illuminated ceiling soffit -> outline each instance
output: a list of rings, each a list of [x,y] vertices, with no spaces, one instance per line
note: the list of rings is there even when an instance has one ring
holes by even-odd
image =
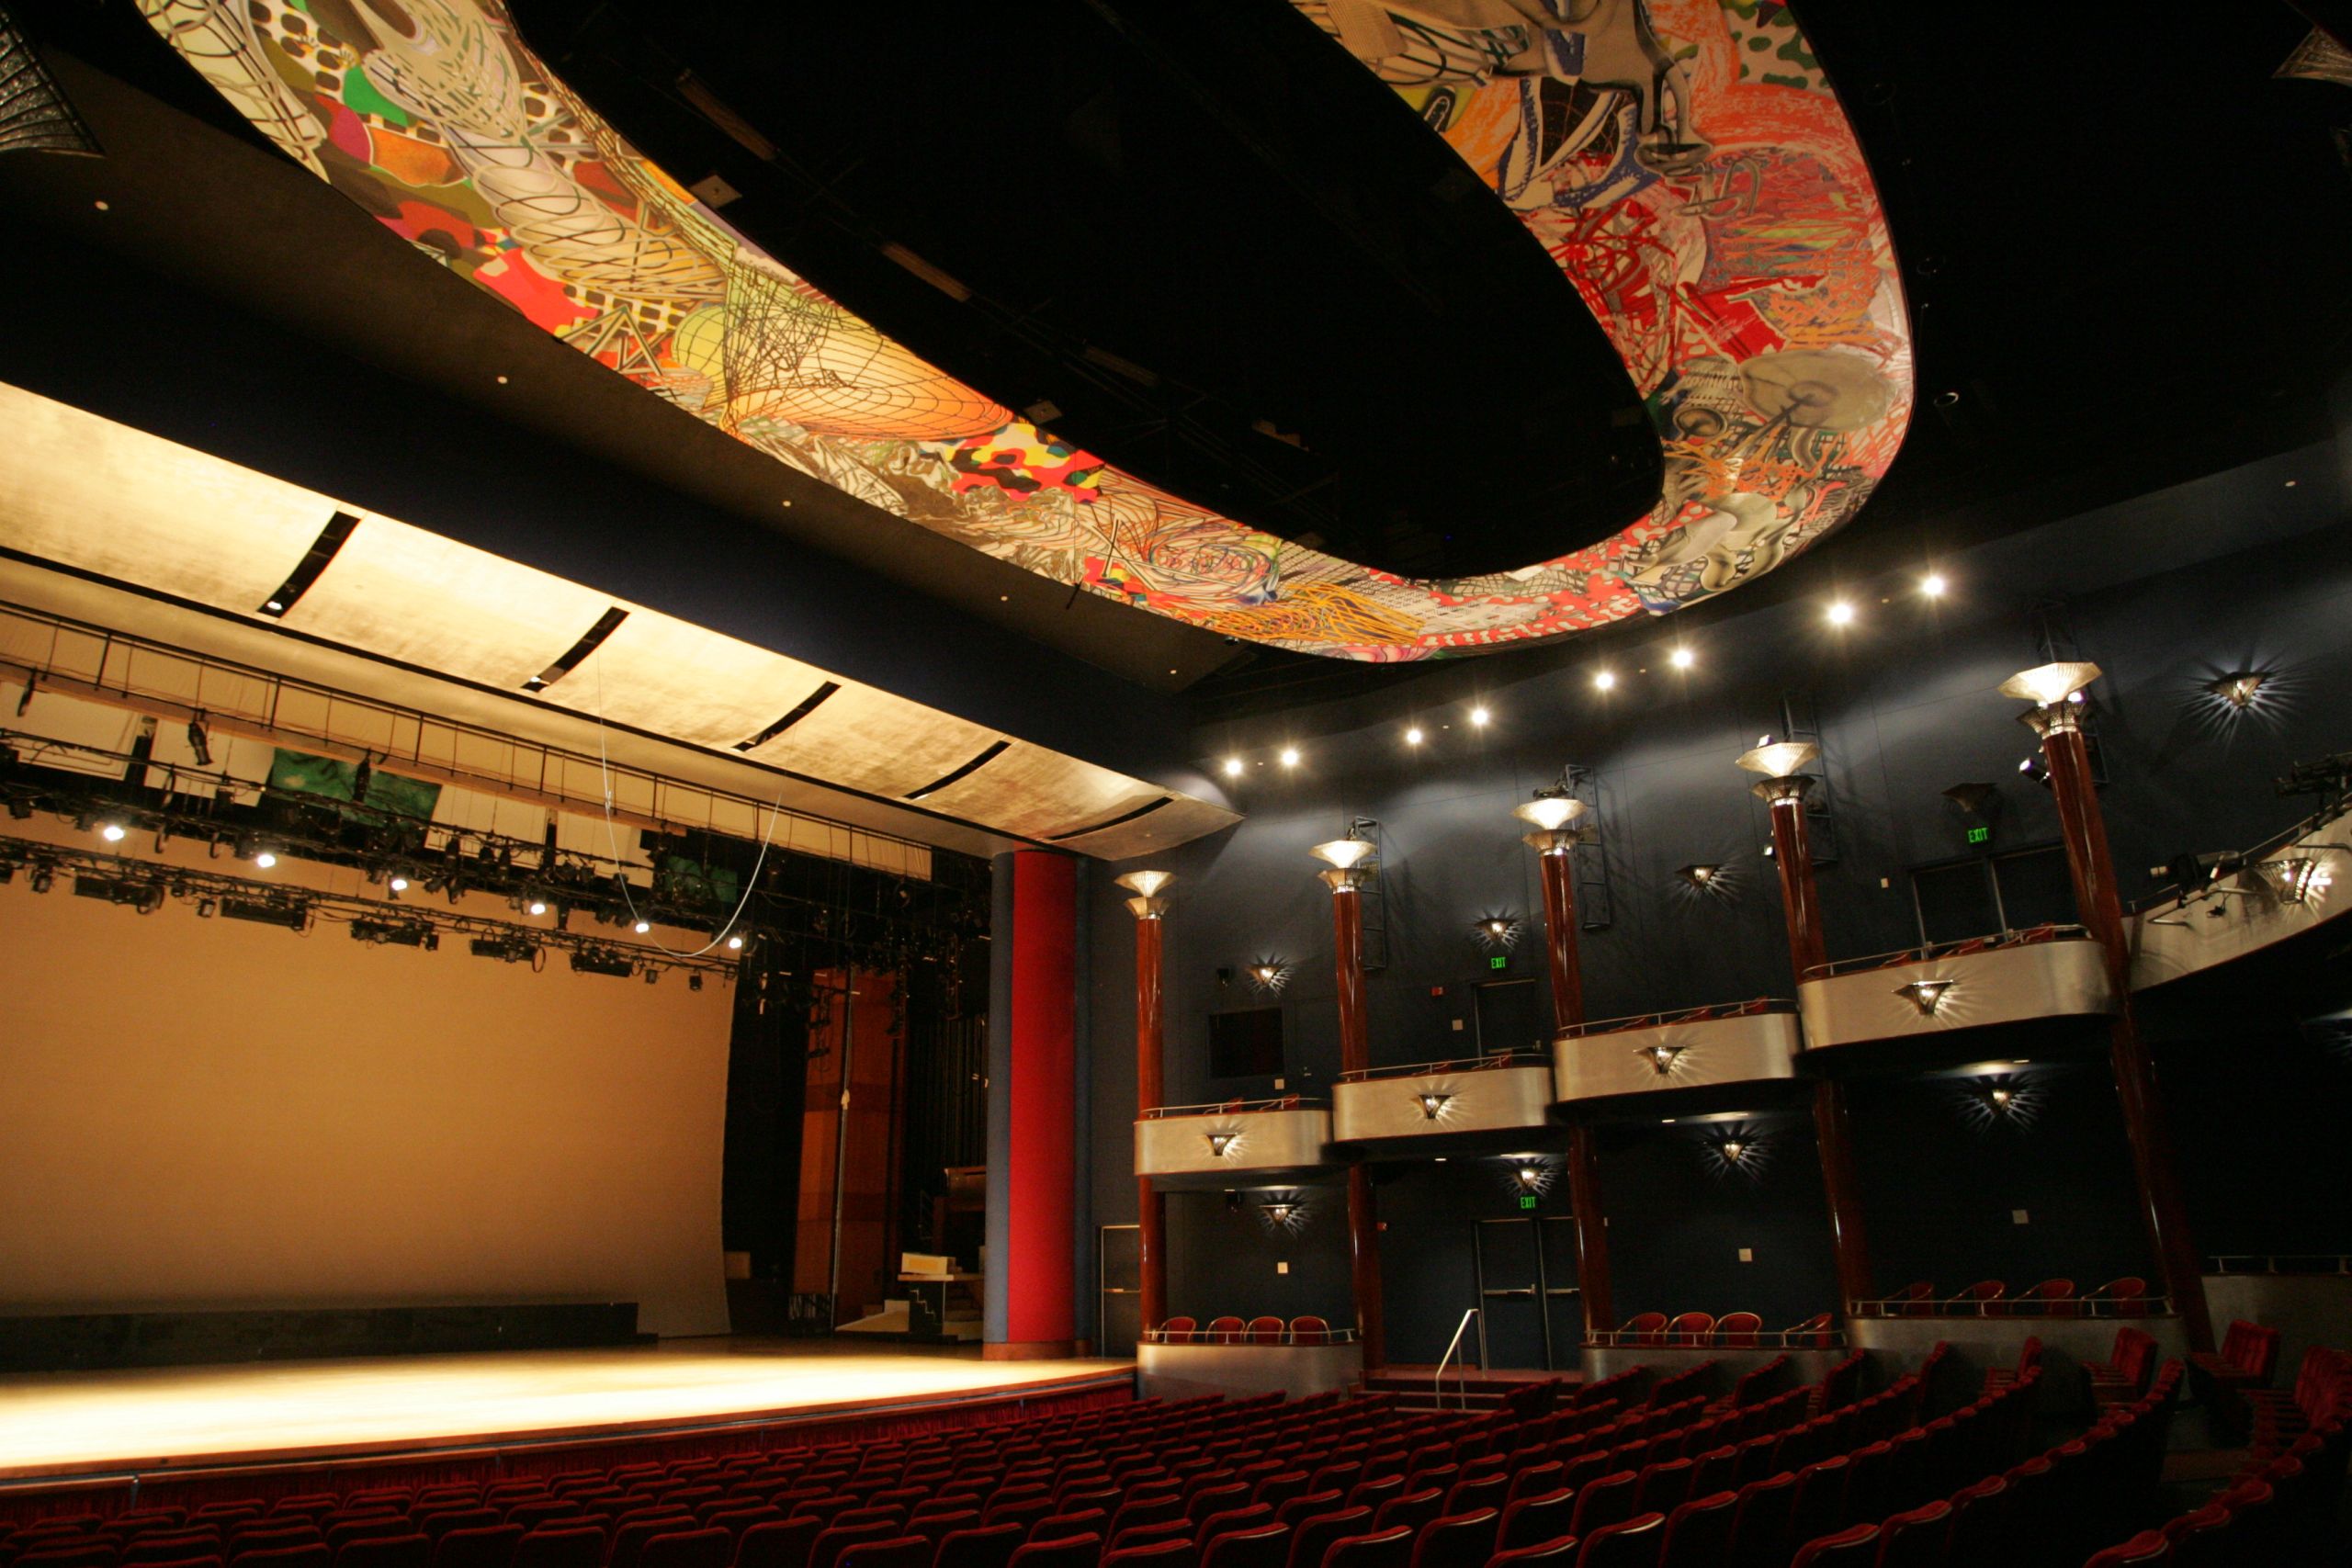
[[[1683,608],[1772,570],[1851,517],[1894,459],[1914,402],[1909,333],[1891,241],[1851,126],[1787,6],[1736,0],[1608,0],[1574,23],[1529,0],[1480,0],[1445,12],[1369,0],[1294,0],[1300,10],[1395,90],[1524,222],[1600,321],[1645,398],[1664,448],[1664,493],[1645,515],[1610,538],[1510,572],[1458,581],[1405,579],[1283,541],[1155,487],[1012,416],[818,292],[632,149],[519,41],[500,0],[361,0],[307,11],[277,0],[138,0],[152,23],[228,101],[277,146],[456,274],[639,385],[795,469],[879,508],[1041,575],[1215,632],[1323,656],[1393,661],[1473,652]]]
[[[1113,860],[1160,849],[1238,821],[1235,812],[1017,739],[781,655],[2,383],[0,389],[0,545],[32,559],[157,593],[546,705],[999,832]],[[338,514],[356,519],[325,564],[277,616],[264,614]],[[566,671],[555,668],[606,622],[610,629]]]

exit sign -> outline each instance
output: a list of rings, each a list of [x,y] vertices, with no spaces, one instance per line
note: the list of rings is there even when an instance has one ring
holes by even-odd
[[[1538,1199],[1536,1195],[1531,1194],[1521,1194],[1518,1199],[1518,1203],[1521,1210],[1525,1211],[1534,1210],[1538,1205]]]
[[[1495,971],[1504,970],[1508,968],[1510,960],[1508,954],[1498,954],[1488,957],[1489,969]]]
[[[1972,844],[1980,844],[1989,841],[1992,830],[1988,825],[1969,826],[1965,830],[1966,841]]]

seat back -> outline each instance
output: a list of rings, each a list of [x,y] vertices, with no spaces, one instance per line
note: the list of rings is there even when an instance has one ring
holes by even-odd
[[[1012,1568],[1097,1568],[1102,1550],[1102,1537],[1089,1533],[1042,1543],[1034,1542],[1021,1546],[1011,1558]]]
[[[1340,1540],[1370,1533],[1374,1516],[1369,1506],[1354,1506],[1306,1518],[1295,1527],[1286,1568],[1320,1568],[1329,1549]]]
[[[1639,1481],[1638,1473],[1630,1470],[1623,1470],[1591,1480],[1577,1492],[1570,1532],[1589,1540],[1602,1527],[1631,1517]]]
[[[1250,1320],[1246,1329],[1250,1343],[1263,1345],[1281,1345],[1285,1329],[1284,1322],[1281,1317],[1272,1315],[1260,1315]]]
[[[845,1568],[930,1568],[935,1550],[933,1540],[917,1533],[852,1545],[842,1553],[838,1561]]]
[[[1634,1343],[1644,1346],[1656,1346],[1664,1344],[1664,1335],[1668,1320],[1665,1313],[1650,1311],[1638,1314],[1623,1325],[1621,1333],[1634,1336]]]
[[[1892,1515],[1881,1522],[1879,1554],[1875,1568],[1944,1568],[1954,1510],[1951,1503],[1939,1499],[1919,1507]]]
[[[1801,1547],[1792,1562],[1792,1568],[1874,1568],[1879,1548],[1879,1528],[1874,1524],[1863,1523],[1815,1539]]]
[[[1530,1548],[1570,1535],[1577,1498],[1573,1492],[1562,1486],[1546,1493],[1515,1498],[1505,1507],[1498,1534],[1498,1547],[1506,1551]]]
[[[933,1568],[1006,1568],[1023,1543],[1023,1527],[1002,1523],[951,1532],[937,1543]]]
[[[1583,1548],[1577,1561],[1578,1568],[1656,1568],[1665,1532],[1665,1516],[1649,1512],[1606,1525],[1585,1536]]]
[[[412,1530],[404,1534],[365,1537],[349,1540],[334,1553],[334,1568],[429,1568],[434,1542],[421,1533]],[[602,1536],[597,1533],[597,1546],[601,1556]]]
[[[1319,1568],[1409,1568],[1416,1529],[1401,1526],[1341,1538],[1331,1544],[1323,1558]]]
[[[1724,1315],[1714,1324],[1714,1344],[1730,1348],[1754,1348],[1758,1344],[1763,1322],[1759,1314],[1747,1311],[1736,1311]]]
[[[1445,1516],[1430,1521],[1419,1531],[1411,1556],[1411,1568],[1483,1568],[1496,1548],[1500,1520],[1498,1510],[1489,1506]]]
[[[2098,1551],[2086,1561],[2084,1568],[2126,1568],[2130,1565],[2165,1563],[2171,1555],[2171,1545],[2160,1530],[2151,1529],[2143,1531],[2127,1541]]]
[[[783,1520],[757,1523],[747,1528],[738,1541],[732,1568],[806,1568],[811,1548],[824,1523],[812,1516],[798,1516]]]
[[[508,1568],[516,1548],[526,1533],[518,1526],[495,1524],[487,1526],[458,1529],[443,1534],[435,1543],[430,1568]],[[232,1564],[232,1568],[325,1568],[327,1558],[322,1546],[313,1563],[280,1562]]]
[[[728,1568],[733,1554],[734,1538],[723,1528],[706,1528],[659,1534],[647,1542],[639,1557],[640,1568]]]
[[[1197,1327],[1196,1319],[1188,1315],[1179,1315],[1166,1318],[1160,1326],[1163,1340],[1171,1343],[1189,1343]]]
[[[1306,1314],[1291,1319],[1290,1329],[1293,1344],[1302,1346],[1321,1346],[1329,1343],[1330,1329],[1328,1321],[1319,1315]]]
[[[1722,1568],[1729,1553],[1736,1516],[1737,1497],[1733,1492],[1719,1491],[1684,1503],[1668,1515],[1659,1568]]]
[[[1224,1314],[1213,1319],[1207,1326],[1206,1333],[1210,1342],[1219,1344],[1239,1344],[1246,1328],[1245,1321],[1237,1315]]]

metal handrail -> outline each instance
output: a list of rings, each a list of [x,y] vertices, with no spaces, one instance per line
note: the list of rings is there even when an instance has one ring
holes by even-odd
[[[1928,962],[1939,958],[1962,957],[2059,941],[2090,940],[2088,931],[2079,924],[2050,923],[1941,942],[1931,942],[1882,953],[1834,961],[1807,967],[1802,978],[1806,981],[1874,968],[1887,967],[1902,962]]]
[[[2057,1297],[1895,1297],[1856,1300],[1852,1304],[1852,1314],[1883,1319],[1970,1317],[2029,1320],[2045,1318],[2112,1318],[2175,1316],[2170,1296],[2154,1294],[2118,1297],[2082,1295]]]
[[[1172,1334],[1164,1327],[1145,1330],[1139,1337],[1144,1342],[1167,1345],[1209,1345],[1266,1348],[1309,1347],[1352,1344],[1358,1340],[1358,1331],[1351,1326],[1301,1331],[1286,1328],[1272,1338],[1248,1330],[1211,1330],[1203,1326]]]
[[[2352,1274],[2352,1255],[2333,1255],[2322,1253],[2274,1253],[2268,1254],[2213,1255],[2209,1260],[2209,1271],[2221,1274],[2238,1273],[2306,1275]],[[2293,1264],[2315,1264],[2321,1267],[2279,1268],[2281,1260]],[[2260,1267],[2244,1267],[2259,1262]]]
[[[1508,1051],[1480,1056],[1399,1066],[1373,1066],[1342,1072],[1336,1081],[1342,1083],[1364,1082],[1383,1078],[1433,1075],[1453,1072],[1471,1072],[1508,1067],[1534,1067],[1549,1066],[1546,1056],[1539,1052]]]
[[[1659,1027],[1688,1021],[1713,1021],[1717,1020],[1794,1012],[1794,1002],[1779,998],[1759,998],[1739,1002],[1717,1004],[1588,1021],[1560,1030],[1556,1037],[1562,1039],[1623,1032],[1640,1028]]]
[[[1480,1371],[1487,1370],[1483,1310],[1475,1306],[1465,1311],[1436,1369],[1433,1378],[1433,1403],[1442,1408],[1442,1381],[1447,1363],[1453,1359],[1472,1320],[1476,1319],[1479,1325]],[[1466,1412],[1469,1407],[1466,1358],[1458,1379],[1460,1407]]]
[[[1844,1348],[1847,1337],[1842,1330],[1827,1328],[1804,1329],[1791,1328],[1781,1330],[1734,1330],[1739,1343],[1724,1338],[1712,1330],[1704,1334],[1671,1333],[1665,1330],[1588,1330],[1581,1340],[1586,1347],[1731,1350]]]
[[[2321,830],[2329,822],[2352,819],[2352,814],[2335,807],[2323,806],[2288,829],[2233,856],[2244,871],[2285,851],[2299,849],[2347,851],[2347,846],[2335,843],[2307,844],[2301,841]],[[2222,890],[2212,884],[2192,890],[2175,883],[2166,885],[2151,897],[2128,907],[2127,913],[2146,916],[2170,903],[2181,910]]]
[[[1144,1110],[1139,1119],[1153,1120],[1184,1116],[1201,1116],[1287,1111],[1328,1109],[1328,1102],[1296,1096],[1284,1096],[1262,1100],[1231,1100],[1202,1104],[1154,1107]]]

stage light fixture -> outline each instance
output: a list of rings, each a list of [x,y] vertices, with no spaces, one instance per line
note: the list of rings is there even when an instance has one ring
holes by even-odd
[[[1726,1162],[1736,1165],[1743,1159],[1748,1151],[1748,1146],[1744,1141],[1736,1138],[1726,1140],[1718,1146]]]
[[[739,933],[730,933],[726,940],[725,945],[730,951],[740,952],[745,946],[745,939]]]
[[[596,974],[627,978],[634,972],[635,965],[625,955],[605,950],[582,948],[572,952],[569,960],[571,968],[577,973]]]
[[[118,821],[109,820],[101,824],[98,829],[98,836],[107,842],[120,842],[127,837],[128,829],[123,824]]]
[[[691,972],[687,982],[689,990],[695,992],[700,992],[703,988],[703,976],[698,972]]]
[[[527,912],[534,917],[544,916],[548,911],[548,906],[544,900],[534,898],[526,906]]]
[[[1826,619],[1831,626],[1841,627],[1850,626],[1856,620],[1856,611],[1850,603],[1841,600],[1831,603],[1826,612]]]
[[[408,890],[410,884],[409,879],[402,875],[395,874],[389,879],[388,887],[391,893],[398,894]]]
[[[2041,754],[2037,753],[2020,760],[2017,772],[2033,782],[2046,785],[2050,784],[2050,775],[2046,761]]]
[[[641,935],[650,933],[651,930],[650,922],[643,919],[639,919],[633,923],[632,930],[638,934]]]

